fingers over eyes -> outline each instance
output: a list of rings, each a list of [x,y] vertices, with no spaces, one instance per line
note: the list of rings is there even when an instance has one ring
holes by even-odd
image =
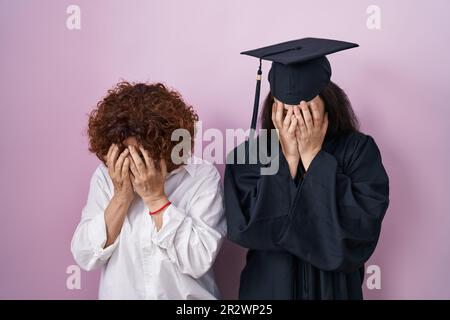
[[[277,128],[276,119],[275,121],[276,107],[276,103],[273,103],[272,106],[272,111],[271,118],[273,123],[276,128]]]
[[[311,101],[310,103],[310,107],[312,115],[314,126],[318,127],[319,129],[322,125],[323,119],[323,113],[319,108],[318,104],[314,101]]]
[[[134,162],[134,160],[130,159],[130,167],[133,177],[133,179],[140,174],[139,173],[139,172]]]
[[[121,176],[122,167],[125,159],[128,154],[128,150],[126,149],[124,149],[117,160],[115,166],[115,172]]]
[[[112,170],[114,170],[118,155],[119,151],[119,149],[117,145],[114,145],[113,149],[108,160],[109,165],[107,166],[110,166]]]
[[[108,161],[111,153],[115,144],[111,144],[106,155],[106,161]]]
[[[304,107],[301,102],[301,104],[298,107],[298,111],[296,112],[296,116],[299,129],[301,134],[305,133],[307,129],[304,117],[303,118],[302,106],[304,109]],[[302,102],[304,103],[303,100]]]
[[[147,150],[142,146],[138,147],[140,148],[141,152],[143,155],[147,169],[151,171],[154,171],[156,166],[155,167],[155,162],[152,157],[151,158]]]
[[[288,130],[290,126],[291,123],[291,119],[293,114],[293,107],[291,106],[287,106],[288,110],[283,122],[283,125],[284,129]]]
[[[327,132],[329,121],[328,117],[328,113],[327,111],[324,115],[324,116],[321,128],[324,134]]]
[[[281,129],[283,125],[283,111],[284,107],[282,103],[278,103],[277,101],[276,106],[276,110],[275,119],[277,123],[279,129]]]
[[[300,109],[301,109],[305,124],[308,129],[312,129],[313,125],[312,117],[310,112],[308,104],[304,101],[302,101],[300,105]]]
[[[133,146],[129,146],[129,150],[135,165],[135,166],[140,174],[143,174],[145,170],[146,167],[145,164],[139,155],[135,147]]]
[[[123,177],[121,178],[127,178],[129,176],[130,164],[130,160],[128,156],[126,157],[125,158],[123,164],[121,176]]]
[[[290,117],[291,119],[290,124],[288,129],[288,133],[292,135],[295,134],[295,131],[297,127],[297,119],[295,115],[291,115]]]

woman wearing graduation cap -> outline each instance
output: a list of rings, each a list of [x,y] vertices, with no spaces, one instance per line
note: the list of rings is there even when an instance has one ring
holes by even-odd
[[[383,218],[389,205],[389,180],[382,163],[380,152],[373,138],[358,131],[358,124],[348,99],[343,90],[331,81],[331,67],[325,55],[358,46],[352,43],[326,39],[306,38],[249,51],[243,53],[260,59],[260,65],[252,124],[252,129],[256,128],[261,72],[261,59],[273,61],[269,74],[270,90],[262,114],[262,129],[277,129],[281,152],[271,154],[271,161],[278,161],[278,171],[270,176],[261,174],[262,163],[250,164],[227,163],[225,174],[225,210],[227,218],[228,237],[234,242],[248,249],[246,265],[241,275],[239,298],[244,299],[362,299],[362,286],[364,275],[364,263],[370,258],[377,244]],[[251,152],[246,141],[247,152]]]

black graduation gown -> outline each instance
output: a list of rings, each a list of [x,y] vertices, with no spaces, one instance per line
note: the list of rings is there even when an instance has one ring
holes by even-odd
[[[374,251],[379,237],[382,221],[389,203],[389,182],[378,147],[372,137],[359,132],[326,138],[321,150],[312,161],[305,177],[303,166],[299,165],[296,179],[291,178],[287,162],[281,151],[271,161],[279,161],[279,172],[274,175],[260,175],[261,164],[227,164],[224,179],[225,208],[229,239],[248,249],[246,265],[241,275],[239,299],[362,299],[362,285],[364,277],[364,264]]]

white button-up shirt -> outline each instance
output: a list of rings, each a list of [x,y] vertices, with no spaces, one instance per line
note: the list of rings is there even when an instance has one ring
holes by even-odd
[[[85,271],[102,267],[99,291],[99,299],[214,299],[220,297],[214,278],[212,266],[226,233],[226,225],[224,214],[222,190],[220,186],[220,176],[216,168],[211,163],[189,163],[168,174],[165,184],[165,191],[172,204],[167,207],[163,214],[163,225],[158,232],[143,199],[136,196],[128,211],[119,235],[113,244],[103,249],[107,239],[104,212],[114,193],[114,188],[106,166],[101,163],[92,175],[87,202],[82,211],[82,218],[75,231],[70,248],[76,261]]]

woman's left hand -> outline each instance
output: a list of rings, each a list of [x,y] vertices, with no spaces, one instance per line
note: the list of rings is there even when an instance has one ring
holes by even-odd
[[[167,172],[167,167],[165,161],[161,158],[159,169],[155,164],[154,160],[150,157],[147,151],[141,146],[139,148],[144,158],[144,161],[142,160],[134,146],[129,146],[131,158],[130,168],[131,170],[131,182],[136,192],[144,201],[150,210],[151,211],[155,211],[168,202],[168,200],[164,190],[164,185]]]
[[[308,170],[309,166],[316,155],[321,149],[328,127],[328,113],[322,111],[314,100],[309,103],[311,107],[304,101],[301,102],[299,108],[295,110],[295,115],[298,123],[296,133],[297,143],[300,156],[305,170]]]

